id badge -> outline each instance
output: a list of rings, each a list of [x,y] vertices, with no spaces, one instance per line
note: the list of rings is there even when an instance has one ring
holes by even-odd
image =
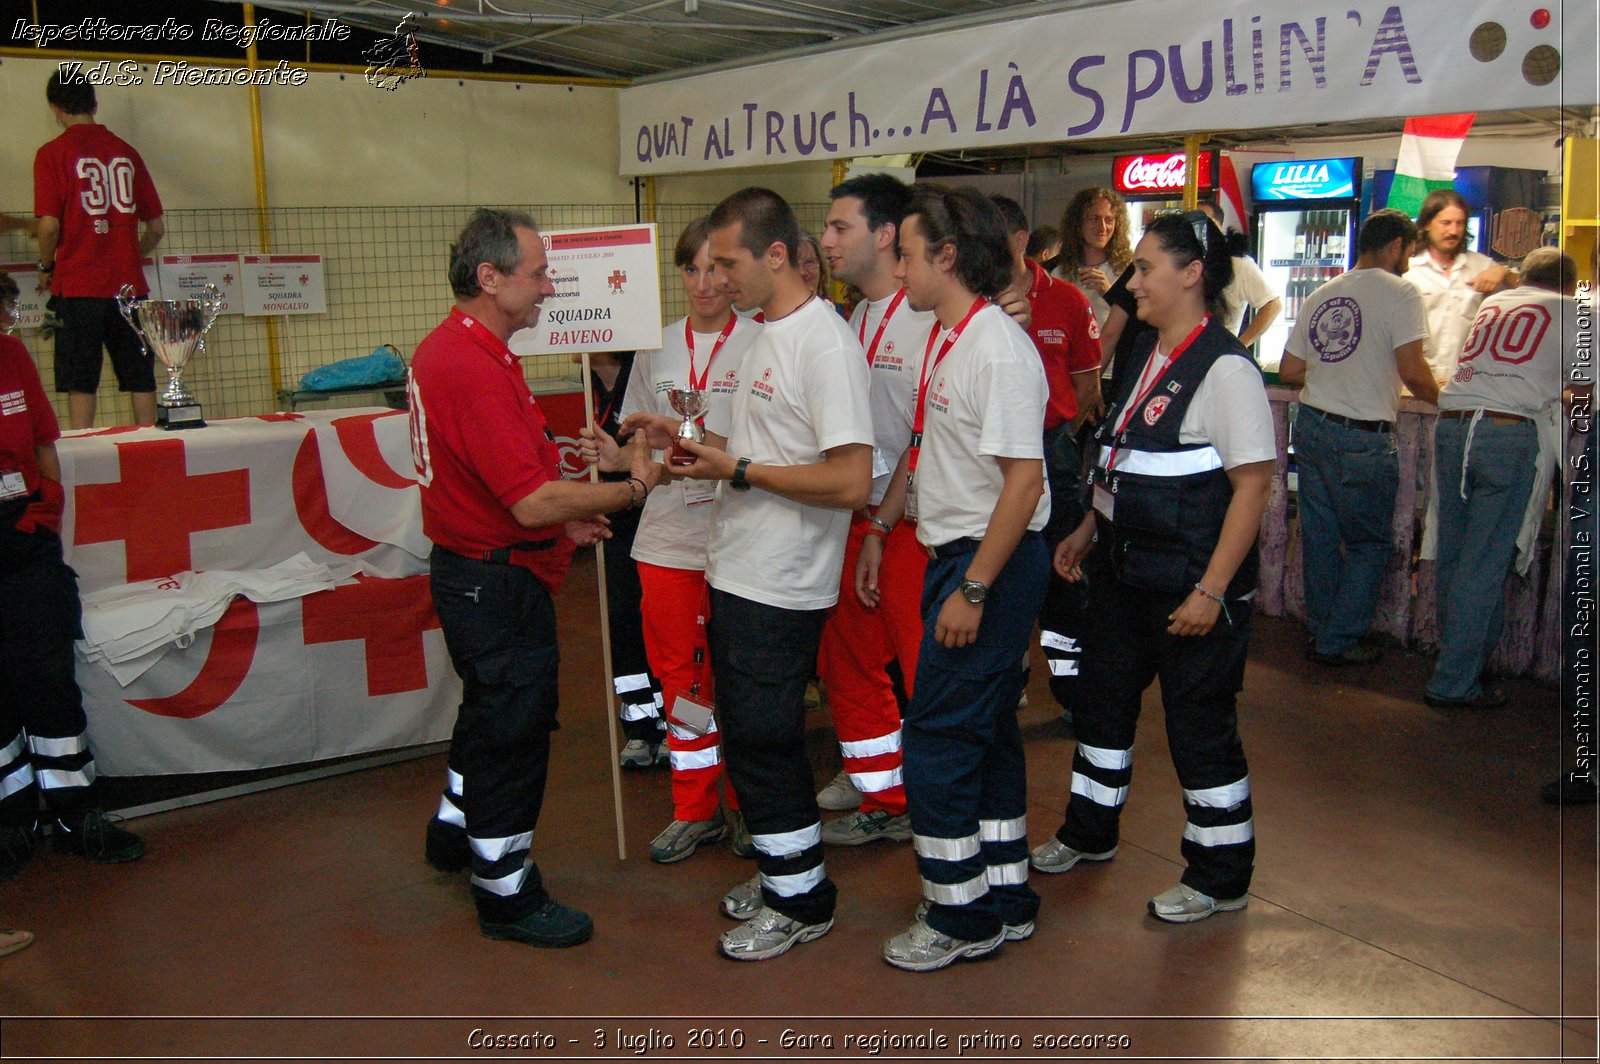
[[[715,500],[717,493],[717,485],[715,481],[693,480],[685,480],[683,484],[683,494],[685,505],[691,507],[707,504]]]
[[[918,495],[916,478],[914,474],[908,474],[908,484],[904,504],[903,518],[916,521],[918,517]]]
[[[1115,495],[1102,483],[1097,483],[1093,486],[1092,503],[1093,510],[1108,521],[1113,521]]]
[[[685,695],[681,694],[675,697],[669,714],[672,721],[697,736],[702,736],[714,729],[714,711],[711,705],[697,701]]]
[[[23,474],[19,471],[7,471],[0,474],[0,501],[24,496],[28,494]]]

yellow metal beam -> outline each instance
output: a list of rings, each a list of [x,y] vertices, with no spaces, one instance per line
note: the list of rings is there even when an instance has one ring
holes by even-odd
[[[263,126],[259,86],[252,83],[248,87],[259,242],[262,254],[271,254],[272,240],[265,167]],[[276,395],[282,384],[277,318],[269,315],[265,320],[269,372],[272,395]],[[247,68],[254,70],[258,64],[258,55],[253,31],[246,55]],[[256,24],[254,3],[247,3],[242,6],[245,26],[253,30]]]
[[[1198,159],[1207,134],[1200,133],[1190,133],[1185,135],[1184,141],[1186,160],[1185,182],[1182,201],[1184,210],[1191,211],[1198,208],[1198,190],[1199,174]]]

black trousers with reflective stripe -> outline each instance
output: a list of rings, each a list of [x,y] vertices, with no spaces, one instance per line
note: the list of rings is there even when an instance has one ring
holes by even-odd
[[[0,757],[0,780],[22,781],[30,764],[36,779],[47,772],[80,773],[94,760],[86,738],[86,720],[80,690],[76,682],[73,641],[81,636],[81,608],[75,572],[65,563],[60,538],[52,532],[21,533],[10,527],[0,532],[0,750],[16,749],[11,756]],[[31,827],[36,823],[41,790],[51,815],[70,821],[93,806],[93,786],[44,786],[41,781],[19,788],[0,801],[0,826]],[[31,753],[23,733],[37,741],[64,740],[79,749],[69,753]]]
[[[972,555],[930,561],[925,574],[922,607],[924,625],[912,700],[903,717],[904,777],[911,823],[916,836],[934,840],[965,839],[980,833],[983,821],[1009,821],[1026,816],[1026,764],[1016,710],[1024,676],[1020,664],[1043,593],[1047,563],[1045,543],[1036,536],[1023,540],[992,585],[974,645],[948,650],[934,638],[939,612],[964,577]],[[999,932],[1003,924],[1021,924],[1033,919],[1040,903],[1037,894],[1025,883],[987,884],[984,895],[963,905],[934,903],[925,919],[933,929],[960,939],[983,940]],[[917,856],[918,873],[930,883],[949,886],[984,878],[992,868],[1021,866],[1025,878],[1028,847],[1025,831],[1018,838],[980,844],[973,856],[954,860]]]
[[[510,839],[536,829],[546,785],[551,732],[558,727],[558,661],[556,614],[547,588],[527,569],[465,558],[437,548],[431,554],[430,588],[453,665],[463,681],[464,692],[451,742],[448,765],[463,777],[462,805],[466,840]],[[471,868],[475,879],[502,880],[529,863],[520,891],[506,897],[473,884],[472,892],[481,918],[493,922],[512,922],[539,907],[546,897],[538,867],[530,862],[528,846],[518,846],[490,860],[474,847]],[[436,830],[460,836],[460,829],[441,824]]]
[[[1144,690],[1159,677],[1170,753],[1182,788],[1196,791],[1235,783],[1246,778],[1249,770],[1237,728],[1236,697],[1242,686],[1252,615],[1251,603],[1229,599],[1230,624],[1223,617],[1205,637],[1180,637],[1167,634],[1168,618],[1186,597],[1129,587],[1097,565],[1091,585],[1091,609],[1097,632],[1085,662],[1086,697],[1074,722],[1078,744],[1115,751],[1132,750]],[[1180,848],[1187,865],[1181,881],[1214,897],[1235,898],[1248,892],[1255,853],[1254,835],[1248,841],[1208,847],[1185,838]],[[1101,853],[1117,846],[1120,809],[1072,793],[1058,838],[1071,848]],[[1253,818],[1250,798],[1226,809],[1185,803],[1187,822],[1200,829],[1243,825]],[[1076,753],[1073,769],[1109,787],[1126,786],[1132,772],[1097,769]]]
[[[1081,679],[1082,635],[1088,630],[1087,589],[1083,583],[1069,583],[1055,574],[1052,567],[1039,617],[1042,649],[1051,669],[1049,684],[1052,695],[1062,709],[1075,714],[1084,691]],[[1082,464],[1080,451],[1070,431],[1070,421],[1045,431],[1044,446],[1048,486],[1051,499],[1051,517],[1045,529],[1045,541],[1052,554],[1057,544],[1077,527],[1084,517]],[[1079,648],[1070,651],[1059,645],[1064,642]]]
[[[712,588],[708,635],[716,689],[716,709],[724,761],[748,828],[756,836],[788,833],[820,827],[815,781],[805,746],[804,691],[814,672],[826,610],[798,611],[763,604]],[[785,897],[763,887],[764,904],[793,919],[812,925],[832,918],[837,896],[836,885],[824,875],[811,889]],[[802,876],[823,866],[821,841],[785,856],[758,852],[758,867],[764,877]]]
[[[663,718],[655,709],[655,699],[661,686],[650,668],[644,643],[641,607],[643,594],[636,563],[630,555],[638,525],[636,510],[612,516],[613,538],[603,541],[606,570],[606,590],[610,631],[611,664],[614,677],[648,676],[649,685],[618,694],[619,702],[625,707],[630,704],[650,707],[651,716],[639,719],[622,719],[622,730],[626,740],[662,741]]]

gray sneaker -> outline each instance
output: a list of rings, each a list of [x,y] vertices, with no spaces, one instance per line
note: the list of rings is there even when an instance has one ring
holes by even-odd
[[[1007,923],[1003,925],[1002,934],[1005,941],[1023,941],[1032,937],[1036,929],[1035,921],[1031,919],[1017,923]],[[920,900],[914,915],[917,922],[925,922],[925,918],[931,907],[931,903],[925,898]]]
[[[1164,921],[1176,923],[1187,923],[1202,920],[1217,912],[1244,910],[1248,903],[1247,895],[1231,899],[1219,899],[1203,893],[1185,884],[1181,883],[1151,899],[1147,905],[1151,914]]]
[[[673,863],[688,858],[700,844],[720,841],[726,834],[726,827],[720,818],[702,821],[674,820],[653,840],[650,849],[650,859],[657,863]]]
[[[732,959],[743,961],[761,961],[781,955],[795,945],[812,941],[826,934],[834,926],[831,918],[822,923],[809,925],[788,917],[770,908],[763,907],[749,920],[721,935],[719,943],[722,954]]]
[[[737,810],[728,810],[727,821],[732,833],[731,848],[736,856],[746,859],[754,859],[759,855],[742,813]]]
[[[863,799],[862,793],[854,786],[847,772],[841,770],[817,795],[817,803],[821,809],[831,811],[848,811],[858,809]]]
[[[620,767],[627,769],[647,769],[656,763],[657,752],[654,744],[642,739],[632,739],[624,744],[619,757]]]
[[[1053,836],[1049,841],[1034,849],[1031,854],[1031,867],[1040,872],[1054,874],[1068,871],[1082,860],[1095,861],[1105,861],[1114,857],[1118,851],[1118,847],[1099,853],[1092,853],[1079,851],[1067,846]]]
[[[891,965],[908,971],[930,971],[942,968],[960,959],[975,959],[993,953],[1006,940],[1003,929],[990,938],[976,941],[957,939],[934,930],[920,917],[904,932],[885,942],[882,952],[883,958]]]
[[[824,825],[821,832],[822,843],[829,845],[856,846],[882,839],[903,841],[911,839],[912,833],[908,814],[892,815],[886,810],[874,810],[867,812],[857,812],[830,822]]]
[[[732,888],[723,898],[720,904],[720,912],[733,919],[743,921],[751,919],[761,911],[764,905],[761,889],[761,878],[758,874]]]

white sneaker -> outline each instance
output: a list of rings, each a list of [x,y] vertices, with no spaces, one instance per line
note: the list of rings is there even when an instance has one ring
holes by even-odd
[[[738,927],[725,932],[720,936],[719,945],[722,953],[731,959],[746,961],[761,961],[781,955],[795,945],[812,941],[828,933],[834,924],[831,918],[822,923],[809,925],[788,917],[770,908],[763,907],[755,916]]]
[[[656,762],[657,752],[654,744],[642,739],[634,739],[626,741],[620,753],[619,763],[622,768],[633,769],[643,769],[651,767]]]
[[[856,812],[829,822],[822,827],[821,838],[825,845],[857,846],[881,839],[900,841],[908,840],[913,836],[908,814],[892,815],[886,809],[867,812]]]
[[[1030,919],[1016,924],[1009,923],[1003,924],[1002,933],[1004,941],[1023,941],[1032,937],[1036,929],[1035,921]],[[915,910],[914,917],[918,922],[925,922],[925,918],[932,904],[928,899],[922,898]]]
[[[764,906],[760,875],[757,874],[733,888],[721,899],[720,912],[733,919],[743,921],[751,919],[759,913]]]
[[[841,770],[817,795],[817,803],[821,809],[831,811],[848,811],[858,809],[863,799],[863,795],[854,785],[847,772]]]
[[[1090,853],[1076,850],[1067,846],[1054,837],[1033,850],[1030,856],[1031,867],[1039,872],[1055,874],[1068,871],[1081,861],[1107,861],[1114,857],[1118,851],[1118,847],[1099,853]]]
[[[1247,895],[1231,899],[1217,899],[1182,883],[1172,888],[1151,899],[1147,905],[1151,914],[1167,922],[1184,923],[1199,921],[1217,912],[1244,910],[1248,903]]]
[[[886,942],[882,951],[883,959],[893,966],[911,971],[930,971],[942,968],[960,959],[975,959],[993,953],[1006,940],[1004,930],[985,940],[964,940],[951,937],[935,930],[919,917],[908,930]]]

